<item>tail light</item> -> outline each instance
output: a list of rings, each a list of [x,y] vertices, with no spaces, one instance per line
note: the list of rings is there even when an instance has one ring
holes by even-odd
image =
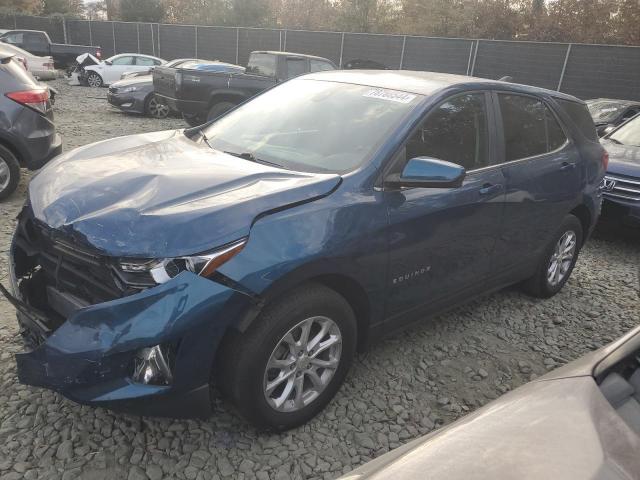
[[[605,151],[604,149],[603,153],[601,161],[602,161],[603,168],[606,172],[607,171],[609,162],[609,154],[606,149]]]
[[[48,89],[41,88],[41,89],[26,90],[7,93],[5,95],[12,100],[20,104],[28,107],[40,113],[45,114],[48,108],[49,98],[50,98]]]

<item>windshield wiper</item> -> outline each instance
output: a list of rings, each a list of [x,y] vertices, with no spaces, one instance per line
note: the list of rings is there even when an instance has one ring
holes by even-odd
[[[258,158],[251,152],[241,152],[241,153],[229,151],[224,151],[224,153],[240,158],[257,163],[264,164],[280,168],[283,168],[282,165],[272,162],[267,161],[263,159]]]

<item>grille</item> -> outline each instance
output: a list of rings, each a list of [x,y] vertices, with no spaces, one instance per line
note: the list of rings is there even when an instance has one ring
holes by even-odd
[[[69,238],[59,231],[52,229],[29,216],[21,219],[16,237],[16,245],[22,249],[31,260],[31,264],[40,272],[46,286],[51,286],[57,290],[71,294],[85,303],[90,305],[124,297],[136,293],[155,284],[148,274],[142,273],[136,275],[126,274],[118,269],[113,259],[87,247]]]
[[[604,181],[604,187],[603,196],[615,199],[620,199],[635,202],[640,202],[640,179],[625,177],[617,175],[606,174]]]

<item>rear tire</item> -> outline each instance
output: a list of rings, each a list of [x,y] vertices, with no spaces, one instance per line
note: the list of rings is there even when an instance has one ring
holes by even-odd
[[[98,88],[102,87],[104,82],[103,81],[102,77],[98,74],[94,72],[91,72],[87,77],[87,85],[90,87],[94,88]]]
[[[159,119],[164,119],[169,115],[170,111],[169,106],[158,101],[157,97],[152,93],[146,98],[144,109],[146,114],[151,117]]]
[[[236,106],[236,104],[231,102],[220,102],[213,105],[210,109],[207,116],[207,121],[215,120],[225,113],[230,110]]]
[[[3,200],[13,193],[17,187],[20,177],[20,166],[18,161],[14,154],[2,145],[0,145],[0,200]]]
[[[583,229],[580,220],[572,214],[565,217],[560,227],[545,250],[534,275],[523,283],[522,287],[526,294],[539,298],[550,298],[560,291],[569,278],[577,261],[583,238]]]
[[[222,392],[233,402],[244,417],[260,428],[282,431],[301,425],[311,419],[329,403],[342,384],[354,357],[356,348],[356,323],[355,316],[349,304],[341,295],[325,286],[313,283],[301,286],[265,307],[250,329],[244,333],[233,332],[223,341],[217,363],[217,382]]]
[[[194,116],[183,114],[182,113],[183,120],[191,127],[196,127],[201,125],[206,122],[199,116]]]

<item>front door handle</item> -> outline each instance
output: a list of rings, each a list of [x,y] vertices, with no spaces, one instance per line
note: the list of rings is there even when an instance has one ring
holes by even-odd
[[[576,165],[575,163],[563,162],[560,168],[561,171],[570,171],[575,169]]]
[[[479,194],[485,196],[491,195],[497,193],[502,190],[502,185],[500,184],[490,184],[488,183],[483,185],[481,189],[479,190]]]

